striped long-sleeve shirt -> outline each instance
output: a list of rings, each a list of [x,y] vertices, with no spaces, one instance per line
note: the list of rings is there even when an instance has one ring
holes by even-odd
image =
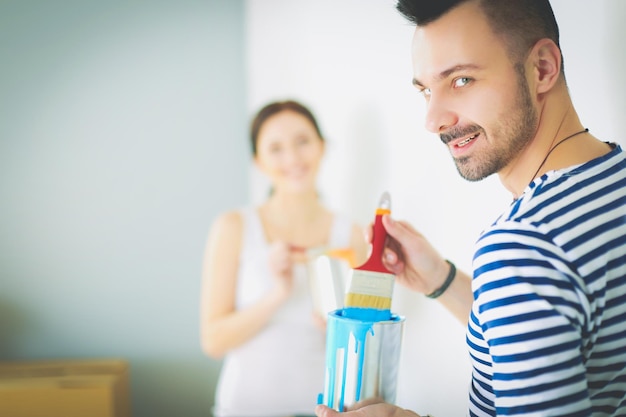
[[[472,287],[474,300],[468,326],[467,339],[473,367],[469,409],[472,416],[626,416],[626,155],[618,145],[612,145],[613,149],[609,154],[576,167],[550,172],[535,180],[499,219],[479,237],[474,258]]]

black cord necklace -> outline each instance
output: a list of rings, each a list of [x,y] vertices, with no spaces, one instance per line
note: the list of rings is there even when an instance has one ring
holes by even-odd
[[[539,171],[543,166],[547,160],[549,156],[555,148],[564,142],[578,135],[589,132],[589,128],[586,128],[573,134],[569,136],[568,136],[560,141],[550,149],[532,177],[531,182],[534,180]]]

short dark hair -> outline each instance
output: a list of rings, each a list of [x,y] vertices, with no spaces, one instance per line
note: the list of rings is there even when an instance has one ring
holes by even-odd
[[[312,112],[303,104],[294,100],[286,100],[284,101],[278,101],[267,104],[258,111],[252,121],[250,129],[250,137],[253,155],[257,156],[257,151],[258,135],[262,126],[270,117],[283,111],[293,111],[305,117],[313,126],[321,140],[324,140],[317,122]]]
[[[493,32],[502,36],[508,47],[510,59],[517,63],[540,39],[546,38],[551,39],[560,49],[559,36],[559,29],[549,0],[476,0],[487,17]],[[425,26],[438,19],[450,10],[470,0],[398,0],[396,8],[404,17],[417,26]],[[560,69],[563,73],[563,63]]]

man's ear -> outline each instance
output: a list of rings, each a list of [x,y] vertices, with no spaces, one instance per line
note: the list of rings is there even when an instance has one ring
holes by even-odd
[[[535,44],[530,53],[528,58],[534,71],[534,80],[537,95],[550,91],[559,80],[561,75],[561,67],[562,63],[561,52],[558,46],[551,39],[545,38],[540,40]]]

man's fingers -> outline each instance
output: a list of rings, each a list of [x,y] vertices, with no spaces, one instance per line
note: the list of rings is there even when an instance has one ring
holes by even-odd
[[[400,222],[394,221],[390,216],[386,215],[381,219],[388,234],[388,239],[386,245],[388,249],[385,253],[385,261],[390,264],[396,264],[397,262],[402,260],[402,241],[408,237],[408,233],[406,233],[405,226]]]
[[[324,405],[317,405],[315,409],[315,413],[317,417],[335,417],[340,416],[338,412]]]
[[[418,234],[409,224],[403,221],[397,221],[392,219],[390,215],[384,215],[382,218],[383,225],[388,234],[399,241],[403,241],[404,239],[408,238],[412,235]]]

